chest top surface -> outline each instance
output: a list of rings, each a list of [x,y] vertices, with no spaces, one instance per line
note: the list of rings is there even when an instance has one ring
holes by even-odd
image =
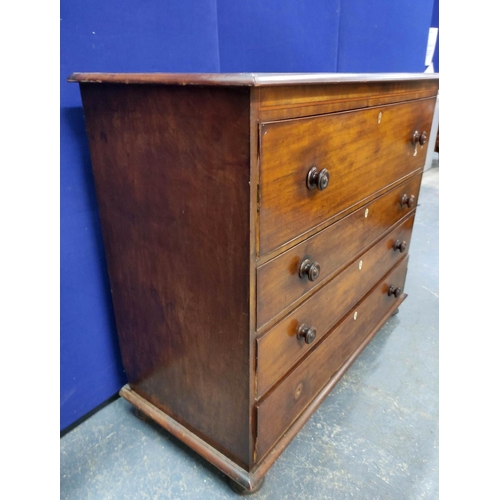
[[[435,80],[439,79],[439,74],[417,73],[109,73],[87,72],[74,72],[67,80],[71,82],[92,83],[112,83],[184,85],[244,86],[258,87],[265,86],[300,85],[308,84],[386,82],[429,80]]]

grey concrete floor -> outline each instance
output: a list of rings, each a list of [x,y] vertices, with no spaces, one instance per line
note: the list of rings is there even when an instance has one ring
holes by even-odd
[[[390,318],[267,474],[263,488],[251,497],[255,499],[387,499],[402,500],[438,498],[438,197],[439,167],[425,171],[410,250],[410,261],[405,290],[409,294],[398,315]],[[61,439],[60,488],[62,499],[233,499],[238,497],[229,487],[220,472],[154,423],[145,423],[136,418],[130,405],[120,398],[94,415]]]

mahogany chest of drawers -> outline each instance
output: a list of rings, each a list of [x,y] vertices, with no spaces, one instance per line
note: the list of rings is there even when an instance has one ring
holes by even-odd
[[[246,492],[257,490],[266,472],[374,335],[405,298],[404,287],[411,236],[438,87],[437,74],[97,74],[75,73],[69,79],[80,83],[121,352],[129,384],[120,391],[124,398],[219,468]]]

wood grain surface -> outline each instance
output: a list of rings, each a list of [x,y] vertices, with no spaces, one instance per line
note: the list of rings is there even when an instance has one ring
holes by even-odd
[[[389,284],[404,288],[407,256],[427,147],[411,143],[414,131],[430,132],[438,85],[438,75],[414,74],[246,73],[208,74],[140,73],[74,73],[69,80],[80,84],[122,360],[129,382],[122,395],[247,490],[256,489],[269,468],[406,294],[388,296]],[[306,175],[312,167],[329,169],[329,185],[322,191],[306,188]],[[304,258],[319,262],[322,271],[314,282],[297,275]],[[296,337],[301,323],[316,327],[317,335],[311,345]],[[403,252],[392,249],[396,239],[407,242]],[[403,195],[414,197],[411,207],[400,204]]]
[[[363,254],[342,272],[294,310],[268,332],[257,340],[258,347],[257,397],[260,397],[298,361],[310,350],[318,344],[322,338],[347,312],[363,296],[408,252],[414,220],[414,211],[412,214]],[[317,332],[315,341],[307,345],[303,339],[297,337],[297,330],[303,324],[316,328]],[[407,244],[404,253],[393,248],[395,241],[403,241]]]
[[[81,84],[82,94],[122,359],[131,388],[242,466],[248,468],[251,457],[249,409],[249,255],[250,166],[249,153],[249,89],[147,86],[107,84]]]
[[[382,80],[355,84],[342,82],[311,85],[291,86],[291,85],[259,87],[254,90],[258,93],[259,111],[259,119],[263,122],[309,116],[356,109],[412,100],[435,97],[438,86],[438,81],[434,79],[424,81],[420,80],[400,81]]]
[[[72,82],[132,84],[190,85],[217,86],[255,86],[314,85],[324,83],[339,83],[350,82],[356,84],[367,82],[405,82],[407,86],[412,81],[416,81],[422,84],[426,81],[438,81],[438,74],[410,73],[310,73],[160,73],[127,73],[75,72],[68,77],[68,81]]]
[[[402,207],[400,201],[404,194],[415,196],[415,208],[418,198],[422,174],[420,173],[406,182],[396,187],[382,196],[277,257],[261,266],[257,270],[257,323],[259,331],[264,331],[275,317],[281,316],[301,299],[314,291],[327,279],[358,255],[411,210],[406,206]],[[319,277],[314,281],[299,277],[299,267],[305,258],[319,262],[321,269]]]
[[[397,299],[388,295],[388,286],[393,285],[403,288],[406,276],[408,258],[407,257],[385,276],[364,299],[351,310],[345,317],[308,356],[301,364],[258,405],[258,431],[257,450],[258,460],[262,459],[293,422],[341,367],[369,333],[374,325],[384,316]]]
[[[283,121],[263,124],[261,128],[261,161],[260,252],[266,254],[338,213],[345,210],[401,178],[422,167],[425,163],[427,145],[414,147],[412,141],[414,130],[430,132],[436,98],[309,118]],[[307,189],[306,178],[309,170],[314,167],[328,170],[330,177],[329,185],[325,190]]]

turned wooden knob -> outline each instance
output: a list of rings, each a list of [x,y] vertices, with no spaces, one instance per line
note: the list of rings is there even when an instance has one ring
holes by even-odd
[[[402,254],[406,249],[407,247],[407,243],[404,241],[396,240],[393,246],[393,250],[395,251],[399,250]]]
[[[299,339],[304,338],[306,344],[310,344],[315,340],[317,332],[316,328],[312,327],[310,327],[306,324],[303,324],[299,327],[297,335]]]
[[[394,295],[395,298],[398,298],[402,293],[402,289],[398,287],[394,287],[392,284],[391,286],[389,286],[388,294],[389,296]]]
[[[408,196],[407,194],[403,194],[403,195],[400,202],[402,207],[406,206],[405,205],[409,208],[413,207],[413,206],[415,202],[415,196],[413,195]]]
[[[412,138],[412,144],[416,146],[419,143],[422,147],[427,141],[427,134],[425,131],[421,133],[417,130],[413,133]]]
[[[319,276],[321,267],[318,262],[314,262],[309,259],[305,259],[301,264],[299,270],[299,278],[307,277],[311,281],[316,280]]]
[[[329,181],[329,173],[326,168],[319,171],[316,167],[312,167],[308,172],[306,182],[308,189],[314,189],[316,186],[320,191],[325,189],[328,185]]]

